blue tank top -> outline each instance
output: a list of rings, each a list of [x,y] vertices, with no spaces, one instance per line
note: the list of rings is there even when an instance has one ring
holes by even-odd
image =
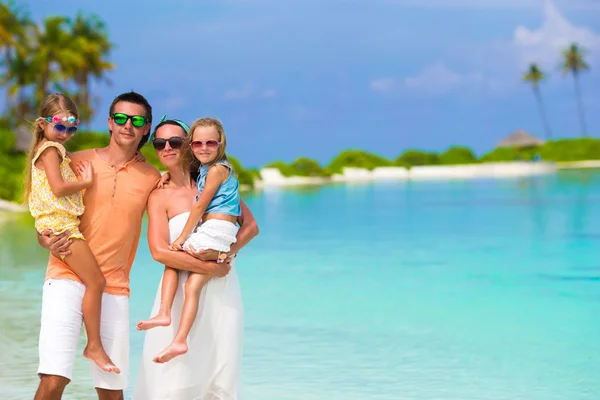
[[[233,173],[232,165],[228,161],[224,160],[216,163],[227,167],[230,171],[228,179],[220,185],[204,213],[217,213],[235,216],[240,216],[241,214],[239,187],[239,183]],[[197,190],[201,193],[205,185],[206,177],[209,169],[209,165],[201,165],[199,169],[199,174],[197,180]],[[199,196],[195,199],[198,200]]]

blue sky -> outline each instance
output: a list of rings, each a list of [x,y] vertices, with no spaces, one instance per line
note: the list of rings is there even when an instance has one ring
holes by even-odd
[[[106,131],[106,113],[114,95],[133,89],[147,96],[153,106],[156,120],[163,114],[189,121],[202,116],[217,116],[223,121],[228,137],[228,153],[237,156],[246,166],[258,166],[277,159],[289,161],[304,154],[325,163],[345,148],[361,148],[394,158],[408,148],[441,151],[453,144],[466,144],[480,154],[492,148],[498,140],[520,128],[544,136],[531,89],[520,81],[523,70],[531,60],[540,63],[551,76],[542,89],[554,134],[561,137],[579,136],[580,130],[576,113],[572,78],[564,78],[558,69],[560,50],[573,39],[587,48],[592,70],[581,77],[590,135],[600,135],[600,72],[600,1],[594,0],[404,0],[287,1],[283,0],[160,1],[150,0],[134,2],[107,0],[96,2],[35,0],[28,5],[34,20],[57,14],[72,16],[80,9],[98,14],[106,23],[115,48],[110,59],[118,66],[109,76],[113,86],[101,83],[92,88],[102,101],[91,128]]]

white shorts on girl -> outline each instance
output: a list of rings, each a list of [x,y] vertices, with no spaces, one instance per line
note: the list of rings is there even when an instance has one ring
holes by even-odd
[[[231,244],[236,242],[236,236],[239,228],[236,224],[226,221],[215,219],[210,219],[203,223],[189,236],[184,244],[183,248],[197,251],[200,250],[211,249],[223,252],[229,252]]]

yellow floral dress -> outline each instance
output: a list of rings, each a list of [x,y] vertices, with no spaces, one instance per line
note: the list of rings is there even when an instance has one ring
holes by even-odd
[[[85,239],[79,230],[79,218],[85,210],[82,193],[78,192],[68,196],[58,197],[54,195],[49,184],[45,171],[37,168],[34,164],[44,150],[50,147],[55,147],[60,153],[62,160],[60,167],[62,179],[66,182],[70,181],[74,182],[78,180],[70,165],[71,160],[66,154],[66,150],[62,144],[50,141],[46,141],[37,151],[32,160],[31,171],[31,189],[28,200],[29,207],[31,214],[35,219],[35,228],[40,233],[47,229],[52,230],[54,234],[59,234],[67,230],[71,233],[70,238]]]

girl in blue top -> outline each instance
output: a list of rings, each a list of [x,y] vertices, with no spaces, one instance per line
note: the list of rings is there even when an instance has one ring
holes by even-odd
[[[236,222],[241,213],[238,181],[234,175],[232,167],[225,154],[226,146],[225,132],[220,121],[210,118],[202,118],[195,121],[191,127],[183,145],[183,155],[182,160],[185,164],[185,169],[198,167],[197,189],[200,193],[181,233],[170,245],[172,251],[194,251],[206,249],[212,249],[220,252],[218,262],[224,262],[230,249],[230,244],[235,243],[238,229]],[[211,276],[206,274],[190,273],[185,288],[184,303],[179,327],[173,342],[153,359],[153,361],[162,363],[187,352],[187,338],[197,314],[201,289]],[[168,307],[168,316],[178,285],[178,271],[166,266],[162,286],[163,300]],[[159,314],[155,318],[162,318]]]

